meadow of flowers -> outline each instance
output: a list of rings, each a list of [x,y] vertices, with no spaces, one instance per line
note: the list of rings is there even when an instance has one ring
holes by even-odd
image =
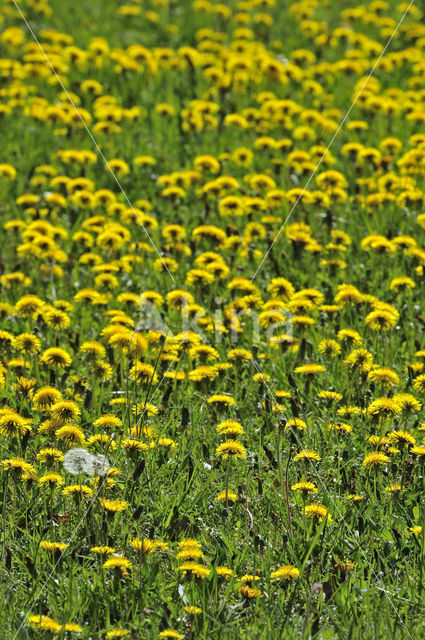
[[[425,636],[425,411],[425,25],[420,3],[383,0],[366,2],[323,0],[95,0],[73,3],[56,0],[5,0],[0,7],[0,201],[1,223],[0,294],[0,639],[12,640],[48,638],[221,640],[419,638]]]

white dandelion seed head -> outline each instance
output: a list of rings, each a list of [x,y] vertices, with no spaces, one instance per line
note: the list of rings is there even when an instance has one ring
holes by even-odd
[[[88,473],[90,468],[90,464],[92,456],[89,452],[84,449],[80,448],[74,448],[67,451],[64,457],[63,465],[66,471],[74,475],[82,473]]]
[[[65,453],[63,465],[66,471],[74,475],[83,473],[92,476],[102,476],[106,474],[110,467],[109,463],[106,457],[100,454],[96,455],[92,454],[86,450],[81,448],[73,448]]]
[[[91,467],[91,471],[90,475],[99,476],[103,476],[106,474],[110,467],[109,463],[107,459],[104,455],[99,454],[97,455],[93,455],[90,463]]]

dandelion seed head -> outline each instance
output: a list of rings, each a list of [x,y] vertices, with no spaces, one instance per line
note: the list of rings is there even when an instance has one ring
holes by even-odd
[[[92,454],[86,450],[81,448],[73,448],[66,452],[64,458],[63,465],[66,471],[74,475],[83,473],[84,474],[92,476],[104,476],[110,468],[109,462],[105,456],[100,454],[96,455]]]

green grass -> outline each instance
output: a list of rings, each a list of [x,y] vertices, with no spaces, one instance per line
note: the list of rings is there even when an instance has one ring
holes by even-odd
[[[425,229],[422,221],[425,171],[421,119],[424,97],[424,45],[419,7],[406,16],[364,91],[363,83],[406,8],[391,0],[386,3],[226,3],[154,2],[134,3],[137,15],[123,15],[118,1],[67,4],[52,0],[47,4],[28,2],[19,5],[70,95],[85,112],[88,129],[69,119],[75,112],[12,2],[0,7],[0,105],[2,136],[0,167],[1,256],[0,265],[0,461],[22,459],[34,469],[26,476],[1,464],[0,636],[8,640],[47,638],[99,640],[120,635],[136,640],[183,636],[186,640],[419,638],[425,633],[423,596],[425,540],[423,455],[416,449],[423,441],[423,371]],[[74,446],[105,455],[116,472],[99,478],[68,473],[60,459],[50,465],[37,454],[50,446],[63,455]],[[191,293],[197,320],[188,327],[213,351],[206,364],[181,334],[187,327],[169,292],[182,289]],[[38,404],[37,392],[50,385],[78,407],[74,416],[55,422],[51,410]],[[223,420],[238,420],[244,432],[233,437],[246,449],[246,458],[224,460],[217,449],[227,438],[216,430]],[[409,394],[414,408],[375,418],[368,409],[374,400]],[[88,196],[104,188],[113,192],[114,210],[99,201],[86,207],[76,199],[72,181],[85,178]],[[161,296],[155,315],[165,338],[150,331],[149,317],[138,296],[149,290]],[[181,541],[194,538],[202,552],[193,571],[182,572]],[[127,572],[102,566],[107,559],[91,549],[107,545],[132,563]],[[48,348],[64,349],[72,362],[61,368],[42,363]],[[369,314],[384,304],[391,326],[386,332],[372,329]],[[233,195],[245,208],[242,216],[220,215],[220,202]],[[368,350],[370,362],[365,370],[346,361],[356,347]],[[164,542],[151,553],[139,554],[130,543],[135,538]],[[291,149],[260,149],[257,140],[262,137],[291,141]],[[223,175],[234,182],[214,196],[201,190]],[[28,332],[41,341],[34,353],[23,353],[19,337]],[[318,162],[356,96],[359,100],[318,168]],[[273,580],[272,573],[287,564],[298,569],[294,580]],[[380,385],[370,370],[390,367],[395,384]],[[195,166],[204,153],[219,161],[217,174]],[[102,158],[127,162],[129,172],[110,174]],[[87,498],[66,495],[65,488],[80,483],[92,491]],[[232,154],[243,147],[253,151],[252,163],[244,167]],[[298,482],[313,482],[317,492],[304,497],[291,487]],[[364,465],[365,456],[375,451],[388,457],[374,469]],[[132,368],[138,360],[150,366],[144,380],[133,380]],[[287,279],[290,295],[273,294],[272,280]],[[223,407],[208,401],[215,394],[230,394],[235,404]],[[27,294],[40,298],[35,314],[21,310]],[[338,193],[320,180],[330,169],[342,187]],[[282,333],[291,335],[294,344],[276,348],[271,337]],[[358,332],[359,344],[346,344],[339,332],[345,328]],[[398,293],[391,282],[406,275],[414,287]],[[192,235],[203,224],[220,229],[213,238]],[[208,280],[210,251],[224,272]],[[101,296],[90,303],[77,299],[83,289],[96,289]],[[103,38],[109,49],[97,57],[92,52],[93,38]],[[295,370],[305,364],[320,364],[325,369],[309,376]],[[64,309],[63,326],[54,328],[50,315],[58,306]],[[243,127],[228,123],[231,114],[256,118]],[[310,503],[322,504],[324,519],[307,517]],[[134,45],[141,45],[138,70],[128,68]],[[101,83],[98,97],[83,90],[86,79]],[[120,418],[114,427],[92,424],[102,415]],[[291,190],[305,186],[317,198],[310,203]],[[357,288],[352,302],[337,298],[348,284]],[[65,441],[58,430],[70,422],[77,434]],[[305,61],[285,66],[296,50],[306,50]],[[47,551],[40,542],[66,543],[63,552]],[[348,156],[347,144],[356,142],[364,160]],[[249,181],[260,174],[275,181],[264,188]],[[82,344],[97,341],[98,355],[91,359]],[[181,225],[181,240],[167,239],[171,225]],[[103,131],[97,126],[113,118],[121,129]],[[336,340],[334,357],[325,354],[323,340]],[[317,452],[318,461],[295,458],[302,450]],[[133,158],[150,155],[156,163],[138,167]],[[208,364],[204,380],[192,380],[194,369]],[[317,395],[326,389],[341,395],[334,403]],[[93,151],[93,163],[81,162],[77,150]],[[216,499],[225,489],[235,492],[236,502]],[[173,198],[163,193],[168,185],[185,189]],[[280,313],[268,328],[265,312],[272,308]],[[204,283],[191,282],[192,269],[201,269]],[[209,69],[219,69],[224,82],[207,78]],[[117,513],[102,500],[125,501]],[[246,359],[235,361],[231,349],[245,349]],[[156,105],[170,104],[172,115],[160,115]],[[107,229],[116,234],[111,248],[102,235]],[[160,58],[159,49],[170,48],[171,63]],[[101,272],[113,273],[109,285],[98,280]],[[283,191],[282,202],[271,203],[274,190]],[[353,120],[363,120],[367,129],[351,129]],[[12,433],[10,409],[14,410],[18,433]],[[114,106],[108,110],[99,103],[106,95]],[[304,422],[304,429],[287,423],[294,417]],[[168,373],[185,372],[184,380],[173,380]],[[227,567],[231,576],[222,578],[216,567]],[[70,162],[63,161],[63,150],[75,152]],[[126,448],[130,435],[141,450]],[[57,472],[50,488],[43,475]],[[296,317],[306,316],[315,322],[304,326]],[[306,153],[296,164],[290,151]],[[190,615],[187,606],[198,606],[203,612]],[[396,137],[394,150],[381,142]],[[62,34],[54,45],[49,30]],[[278,75],[266,70],[278,61]],[[36,205],[21,196],[38,195]],[[209,121],[196,106],[212,112]],[[328,429],[335,422],[352,428]],[[370,148],[380,159],[367,159]],[[49,202],[49,192],[63,196]],[[89,439],[106,433],[103,442]]]

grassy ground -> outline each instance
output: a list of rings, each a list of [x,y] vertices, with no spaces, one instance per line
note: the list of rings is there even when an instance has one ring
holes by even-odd
[[[417,638],[425,634],[423,593],[425,540],[424,513],[424,317],[425,35],[421,11],[414,3],[251,0],[221,4],[207,1],[70,2],[4,2],[0,9],[0,113],[2,132],[0,163],[1,258],[0,263],[0,390],[1,636],[7,640],[40,638],[133,639]]]

